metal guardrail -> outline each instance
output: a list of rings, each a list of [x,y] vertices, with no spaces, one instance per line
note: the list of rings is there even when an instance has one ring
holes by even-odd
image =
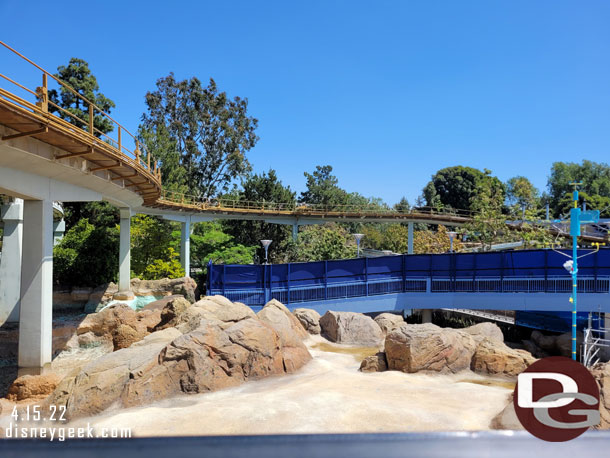
[[[431,278],[427,277],[403,279],[399,277],[369,281],[362,280],[346,282],[303,286],[289,286],[245,289],[213,289],[208,293],[222,295],[233,301],[241,302],[250,306],[262,306],[271,299],[276,299],[287,305],[307,302],[402,293],[513,293],[571,293],[571,279],[562,277],[555,278],[551,277],[507,278],[494,277],[473,279]],[[610,293],[610,277],[581,277],[578,283],[579,293]]]

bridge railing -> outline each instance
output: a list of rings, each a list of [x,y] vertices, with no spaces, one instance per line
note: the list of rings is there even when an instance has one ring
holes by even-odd
[[[33,113],[42,116],[68,130],[98,144],[103,141],[104,146],[111,146],[122,158],[124,162],[136,166],[149,174],[160,186],[161,174],[159,164],[145,149],[140,143],[136,136],[97,105],[83,96],[71,86],[29,59],[5,43],[0,40],[0,44],[18,58],[17,63],[5,66],[14,70],[20,63],[24,63],[28,66],[24,70],[28,75],[29,85],[32,80],[29,70],[35,67],[41,85],[32,89],[5,74],[0,71],[0,83],[4,82],[3,86],[11,89],[0,87],[0,97],[20,106]],[[55,103],[49,98],[50,90],[64,89],[75,99],[75,105],[82,105],[82,110],[87,112],[87,116],[83,118],[74,112]],[[95,125],[100,116],[111,126],[112,135],[104,132]],[[20,92],[23,97],[15,95],[14,92]]]
[[[287,202],[255,201],[227,198],[204,198],[168,190],[164,190],[160,200],[181,205],[190,205],[199,209],[206,210],[223,209],[234,210],[303,213],[312,214],[330,214],[334,213],[345,214],[412,214],[453,216],[467,218],[472,217],[474,213],[468,210],[448,208],[416,207],[409,209],[396,209],[379,205],[360,205],[356,204],[346,205],[331,205],[302,203],[297,201]]]

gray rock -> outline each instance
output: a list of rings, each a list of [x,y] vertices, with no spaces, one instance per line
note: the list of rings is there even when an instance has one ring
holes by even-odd
[[[383,334],[378,324],[371,318],[363,314],[351,312],[342,312],[328,311],[320,320],[320,324],[323,335],[333,342],[356,345],[367,346],[380,346],[383,342]]]
[[[293,315],[297,318],[303,327],[311,334],[320,334],[321,328],[319,323],[320,319],[320,316],[318,312],[312,309],[302,308],[298,308],[293,311]]]

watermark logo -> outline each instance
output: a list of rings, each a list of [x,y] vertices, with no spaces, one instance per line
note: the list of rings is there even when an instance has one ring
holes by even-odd
[[[589,427],[598,425],[600,421],[599,406],[599,389],[593,376],[582,364],[565,357],[547,357],[539,360],[519,374],[513,400],[516,414],[523,427],[535,436],[543,440],[554,442],[561,442],[571,440],[583,434]]]

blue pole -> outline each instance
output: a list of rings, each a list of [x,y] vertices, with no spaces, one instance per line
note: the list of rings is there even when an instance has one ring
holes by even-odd
[[[573,279],[573,283],[572,287],[573,291],[572,295],[573,299],[572,318],[572,359],[576,360],[577,329],[577,269],[578,271],[577,262],[577,238],[575,235],[573,238],[573,271],[572,275]]]
[[[578,271],[577,260],[577,238],[580,233],[580,211],[578,207],[579,194],[576,188],[573,193],[574,207],[571,211],[571,235],[573,236],[572,275],[572,279],[573,283],[572,288],[572,359],[576,361],[577,327],[577,275]]]

